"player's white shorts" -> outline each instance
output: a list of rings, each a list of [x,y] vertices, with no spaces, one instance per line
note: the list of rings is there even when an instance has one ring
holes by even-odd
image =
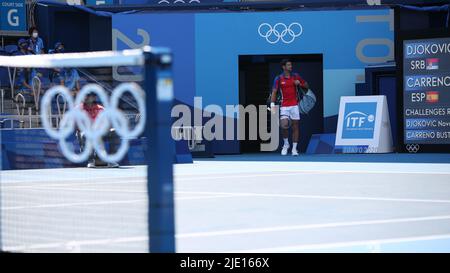
[[[284,119],[289,118],[292,120],[300,120],[300,116],[299,109],[298,105],[294,105],[296,106],[280,107],[280,119]]]

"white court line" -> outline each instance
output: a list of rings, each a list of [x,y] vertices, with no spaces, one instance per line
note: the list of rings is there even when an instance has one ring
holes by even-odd
[[[145,202],[149,200],[147,199],[140,199],[136,200],[129,200],[113,201],[109,201],[87,202],[66,203],[52,204],[46,204],[27,206],[22,206],[2,207],[0,211],[18,210],[23,209],[30,209],[51,208],[60,208],[64,207],[81,206],[101,205],[120,204],[127,204]]]
[[[244,175],[237,175],[229,174],[231,175],[211,176],[198,176],[192,175],[192,177],[174,176],[174,181],[183,181],[221,179],[240,178],[266,177],[277,176],[289,176],[303,174],[308,174],[304,171],[290,171],[292,172],[280,173],[274,173],[272,172],[264,174]],[[145,176],[140,178],[126,179],[128,181],[109,181],[105,182],[93,181],[79,183],[63,184],[50,184],[52,186],[65,187],[63,186],[89,185],[120,184],[137,183],[141,183],[146,184],[147,180]],[[5,181],[4,184],[32,183],[44,183],[44,181]],[[43,185],[36,185],[4,187],[5,188],[26,188],[44,186],[50,185],[48,183]],[[71,181],[76,180],[72,178],[68,179],[61,179],[57,178],[58,181]],[[111,176],[103,179],[110,179],[115,177]],[[244,182],[242,181],[235,181],[238,182]],[[225,181],[228,182],[233,182],[231,181]]]
[[[19,186],[6,186],[0,187],[4,189],[12,188],[17,189],[30,188],[34,188],[50,186],[60,187],[73,186],[85,186],[87,185],[92,186],[98,185],[121,184],[129,184],[140,183],[146,185],[147,182],[145,177],[137,179],[127,179],[127,181],[123,181],[91,182],[74,183],[66,184],[51,184]],[[274,176],[290,176],[294,175],[303,174],[303,172],[291,172],[293,173],[271,174],[273,173],[264,174],[260,174],[239,176],[233,175],[220,176],[212,177],[214,176],[209,176],[186,178],[187,177],[182,178],[175,176],[174,181],[179,181],[202,180],[218,179],[241,178],[261,177]],[[4,184],[12,184],[25,183],[21,182],[5,181]],[[43,183],[36,181],[26,181],[29,183]],[[227,183],[232,182],[248,182],[246,181],[226,181]],[[71,179],[67,181],[72,181],[75,179]],[[110,179],[114,177],[108,177]],[[64,179],[60,180],[64,182]]]
[[[143,202],[147,202],[149,199],[138,199],[136,200],[110,201],[88,202],[65,203],[51,204],[32,205],[28,206],[20,206],[2,207],[0,211],[18,210],[29,209],[55,208],[71,207],[82,206],[108,205],[119,204],[130,204]],[[205,196],[197,197],[199,196],[185,197],[175,197],[174,199],[175,201],[194,200],[211,199],[228,198],[232,196],[216,195],[212,195],[210,196]]]
[[[204,197],[175,197],[175,201],[190,200],[215,199],[224,198],[255,197],[284,198],[313,199],[337,200],[366,201],[389,202],[423,203],[438,203],[449,204],[450,200],[430,199],[419,199],[397,198],[369,197],[341,196],[319,195],[305,195],[283,194],[252,193],[221,192],[175,191],[174,194],[209,195]],[[3,207],[2,206],[1,211],[26,209],[55,208],[77,206],[103,205],[112,204],[120,204],[137,203],[147,201],[147,199],[139,199],[137,200],[109,201],[89,202],[66,203],[54,204],[47,204],[27,206]],[[63,189],[66,190],[76,190],[96,192],[101,192],[101,190],[95,189],[90,190],[84,189]],[[32,189],[30,190],[48,190],[48,188],[41,187]]]
[[[252,197],[284,198],[313,199],[338,200],[365,201],[394,202],[421,203],[437,203],[450,204],[450,200],[440,199],[428,199],[406,198],[395,198],[375,197],[353,196],[318,195],[309,195],[287,194],[259,193],[223,192],[188,191],[181,191],[177,190],[173,192],[176,194],[211,195],[208,197],[188,197],[184,198],[176,197],[175,200],[197,200],[204,199],[227,198]],[[73,191],[102,192],[132,193],[139,193],[146,194],[147,191],[114,190],[106,189],[67,188],[65,187],[61,190]],[[34,188],[29,188],[32,190],[60,190],[60,187],[53,187],[42,186]],[[24,207],[27,208],[35,208],[33,207]],[[56,207],[59,204],[55,204]]]
[[[176,239],[196,238],[224,236],[263,233],[283,231],[298,230],[342,227],[368,225],[373,225],[399,223],[442,220],[446,220],[450,219],[450,215],[444,215],[440,216],[408,218],[388,219],[363,221],[341,222],[321,224],[314,224],[291,226],[270,227],[266,228],[244,229],[227,230],[221,231],[187,233],[175,235]],[[37,249],[62,248],[67,249],[68,247],[92,245],[105,245],[119,243],[126,243],[148,241],[148,236],[142,236],[140,237],[131,237],[91,240],[73,241],[69,241],[61,243],[37,244],[5,247],[5,250],[10,251],[23,251]],[[378,240],[370,240],[358,242],[375,242]],[[434,236],[428,236],[428,238],[435,238]],[[309,249],[313,245],[307,245]],[[422,237],[410,237],[413,238],[424,238]],[[239,250],[242,251],[251,251],[249,250]],[[347,242],[351,244],[355,242]],[[302,246],[294,246],[298,248]]]
[[[413,170],[409,171],[379,170],[381,171],[370,170],[364,171],[366,170],[303,170],[299,171],[285,170],[272,170],[269,172],[281,172],[273,175],[284,175],[307,174],[400,174],[411,175],[422,174],[427,175],[431,174],[436,175],[450,175],[450,172],[444,172],[422,171],[417,171]],[[253,175],[239,175],[235,177],[248,177],[261,176],[265,176],[265,174],[257,174]],[[222,178],[229,177],[235,175],[225,175],[219,176],[209,176],[204,178]],[[194,179],[197,177],[193,177],[189,179]],[[201,175],[203,174],[198,174]],[[273,174],[268,174],[271,175]]]
[[[180,239],[191,238],[209,237],[222,236],[239,235],[248,234],[252,234],[274,232],[312,229],[333,228],[355,226],[375,225],[388,224],[404,223],[417,222],[427,221],[450,220],[450,215],[444,215],[440,216],[420,217],[405,218],[389,219],[358,221],[340,222],[317,224],[296,225],[288,226],[283,226],[262,228],[242,229],[225,230],[221,231],[203,232],[197,232],[184,234],[180,234],[180,235],[176,237]]]
[[[67,186],[91,186],[102,185],[125,184],[134,184],[136,183],[146,185],[147,183],[146,179],[143,176],[142,178],[136,179],[128,179],[125,181],[110,181],[102,182],[98,181],[94,182],[90,181],[86,182],[79,182],[66,184],[62,183],[54,184],[30,185],[24,186],[25,185],[13,186],[0,186],[1,189],[19,189],[36,188],[49,186],[54,187],[59,187],[63,188]],[[10,182],[5,181],[4,184],[11,184],[34,183],[44,183],[40,181],[34,181],[16,182],[8,181]],[[68,181],[72,181],[75,179],[69,179],[71,180],[66,180]],[[108,179],[115,178],[113,177],[108,177]],[[60,180],[63,181],[65,180]]]
[[[333,243],[318,244],[300,245],[295,245],[289,246],[268,248],[254,249],[243,250],[227,251],[229,253],[260,253],[265,252],[269,253],[276,252],[289,252],[302,251],[323,250],[327,250],[335,248],[342,248],[360,246],[364,246],[377,248],[381,250],[380,248],[382,244],[387,244],[413,242],[424,241],[439,240],[450,239],[450,234],[442,234],[438,235],[422,236],[412,237],[394,238],[370,240],[352,241]]]
[[[92,176],[88,173],[85,175],[79,175],[79,172],[75,177],[71,177],[67,174],[73,174],[73,170],[67,170],[66,174],[63,172],[56,174],[48,174],[45,172],[38,172],[40,171],[44,171],[49,169],[34,169],[35,173],[25,174],[20,175],[15,173],[2,174],[2,179],[9,179],[12,181],[4,181],[7,183],[14,183],[37,182],[47,182],[51,178],[55,178],[59,181],[81,180],[108,179],[112,177],[123,178],[123,179],[132,178],[145,177],[146,173],[141,174],[143,175],[127,176],[121,176],[109,174],[108,176]],[[61,177],[65,175],[67,177]],[[67,178],[68,175],[71,178]]]
[[[218,179],[243,178],[263,177],[282,176],[288,176],[304,174],[393,174],[414,175],[418,174],[429,175],[450,175],[450,172],[421,172],[412,170],[411,172],[397,171],[369,171],[347,170],[311,170],[293,171],[271,170],[270,173],[261,174],[239,175],[229,174],[231,175],[209,176],[200,174],[196,175],[189,175],[190,177],[182,177],[185,175],[179,175],[175,174],[175,181],[207,180]],[[93,177],[89,180],[102,179],[125,179],[128,181],[100,182],[91,181],[83,183],[79,183],[79,185],[92,184],[105,184],[128,183],[141,183],[147,180],[145,176],[138,178],[134,177],[130,178],[124,177],[117,177],[111,176],[101,178]],[[40,181],[7,181],[1,182],[4,184],[35,183],[44,183],[44,180]],[[74,181],[74,178],[67,179],[61,178],[56,178],[55,180],[63,182],[64,181]],[[28,186],[16,186],[19,187],[30,187]],[[64,186],[64,184],[57,184],[60,186]],[[234,181],[225,181],[228,183]],[[69,185],[75,185],[74,183]],[[280,173],[273,173],[278,172]]]
[[[8,247],[4,247],[6,251],[22,251],[42,249],[52,249],[56,248],[63,249],[67,250],[83,246],[102,245],[108,245],[122,243],[126,243],[141,242],[148,241],[148,236],[141,236],[139,237],[129,237],[106,239],[90,240],[74,241],[70,241],[58,243],[35,244],[29,245],[24,245]]]
[[[433,203],[450,203],[450,200],[434,199],[423,199],[401,198],[395,198],[373,197],[344,196],[320,195],[305,195],[289,194],[255,193],[224,192],[216,192],[194,191],[176,191],[176,193],[195,194],[208,194],[212,195],[215,194],[230,195],[230,197],[242,197],[240,196],[249,197],[269,197],[292,198],[317,199],[343,200],[373,201],[403,202]]]
[[[145,194],[145,196],[148,192],[147,190],[141,191],[136,190],[116,189],[92,188],[94,187],[84,188],[73,188],[65,187],[45,186],[41,186],[37,187],[29,187],[28,190],[35,191],[41,191],[54,190],[58,191],[58,195],[61,191],[75,191],[90,192],[94,192],[98,194],[101,193],[136,193]]]
[[[220,181],[220,184],[224,182],[229,183],[255,182],[253,181],[237,180],[233,181],[228,179],[233,178],[245,178],[262,177],[285,176],[291,176],[304,174],[317,173],[327,173],[326,171],[322,172],[323,171],[317,172],[302,171],[300,172],[295,172],[275,174],[271,173],[266,174],[244,175],[235,175],[215,176],[189,177],[181,177],[175,176],[174,182],[184,181],[201,180],[227,179],[227,181]],[[72,186],[91,186],[102,185],[125,184],[133,184],[138,183],[146,185],[147,182],[145,177],[140,178],[126,179],[126,181],[109,181],[103,182],[97,181],[81,182],[66,184],[59,183],[57,184],[28,185],[8,186],[0,186],[0,188],[5,189],[14,189],[31,188],[49,186],[61,187]],[[3,181],[2,184],[11,184],[34,183],[43,183],[43,181]],[[62,179],[59,181],[72,181],[75,179]],[[427,173],[430,174],[441,174],[439,173]],[[403,173],[406,174],[416,174],[414,173]],[[388,173],[379,173],[382,174],[390,174]],[[110,179],[115,177],[107,177]],[[353,173],[352,171],[347,173]],[[450,175],[449,173],[444,175]]]
[[[213,195],[209,196],[204,196],[200,197],[196,196],[190,197],[177,197],[176,196],[175,201],[192,200],[196,200],[211,199],[217,199],[226,198],[235,197],[233,196],[216,195]]]
[[[267,177],[278,176],[289,176],[302,174],[306,174],[304,170],[300,172],[280,173],[281,174],[273,173],[260,174],[248,175],[233,175],[215,176],[211,176],[179,177],[175,176],[175,181],[180,181],[203,180],[221,179],[240,178]],[[2,187],[5,188],[30,188],[48,186],[55,186],[59,187],[72,186],[94,185],[125,184],[138,183],[147,184],[146,177],[141,178],[127,179],[127,181],[116,181],[98,182],[92,181],[79,183],[63,184],[50,184],[21,186],[16,186]],[[9,181],[5,181],[4,184],[14,184],[23,183],[25,182]],[[59,179],[58,177],[57,181],[72,181],[75,179]],[[43,181],[24,181],[30,183],[43,183]],[[248,182],[246,181],[234,181],[236,182]],[[225,181],[228,183],[233,181]],[[114,176],[105,179],[110,179]]]

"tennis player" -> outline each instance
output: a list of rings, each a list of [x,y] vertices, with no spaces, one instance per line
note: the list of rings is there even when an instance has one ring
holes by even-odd
[[[90,93],[86,98],[84,102],[79,107],[86,112],[93,123],[99,114],[104,110],[103,106],[96,102],[97,101],[97,97],[94,93]],[[116,152],[118,143],[117,142],[118,137],[115,133],[114,128],[110,128],[109,132],[105,138],[109,141],[110,145],[110,150],[114,153]],[[95,168],[99,166],[103,166],[104,164],[97,156],[94,151],[89,158],[87,168]],[[84,150],[86,138],[85,137],[85,133],[81,131],[77,128],[76,132],[76,136],[80,144],[80,150]],[[108,163],[106,167],[115,168],[119,167],[119,163]]]
[[[271,108],[273,112],[277,96],[277,92],[281,92],[280,121],[280,125],[282,129],[282,135],[284,143],[281,152],[282,155],[287,155],[290,147],[289,140],[289,128],[292,124],[292,138],[293,144],[291,152],[293,156],[298,156],[298,152],[297,147],[299,139],[299,129],[300,113],[298,105],[299,101],[299,98],[297,90],[299,88],[309,89],[308,83],[297,74],[292,72],[293,68],[293,64],[291,60],[287,59],[283,59],[281,62],[283,73],[277,76],[274,80],[271,97]]]

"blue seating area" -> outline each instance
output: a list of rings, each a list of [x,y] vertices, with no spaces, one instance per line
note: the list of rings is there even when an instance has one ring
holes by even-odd
[[[18,49],[17,45],[7,45],[4,47],[4,51],[11,55],[13,55],[16,51],[17,53]]]
[[[12,119],[6,118],[4,119],[0,118],[0,128],[3,129],[15,129],[20,128],[20,121],[16,119]]]
[[[5,67],[0,67],[0,88],[9,87],[10,87],[8,72],[8,69]],[[4,48],[0,47],[0,56],[10,56],[11,54],[10,49],[11,51],[12,47],[9,47],[8,49],[8,46]],[[16,49],[18,48],[16,47],[15,47]]]
[[[59,149],[57,141],[49,137],[43,129],[29,129],[25,130],[0,130],[2,140],[1,144],[2,156],[1,165],[1,170],[20,169],[51,168],[74,167],[83,165],[73,163],[64,158]],[[120,163],[120,165],[134,165],[145,164],[147,146],[145,138],[135,139],[130,141],[130,148],[128,154]],[[176,144],[176,155],[174,159],[175,163],[192,163],[192,157],[188,149],[186,141],[178,141]],[[66,141],[74,144],[74,150],[79,150],[79,145],[73,133]]]

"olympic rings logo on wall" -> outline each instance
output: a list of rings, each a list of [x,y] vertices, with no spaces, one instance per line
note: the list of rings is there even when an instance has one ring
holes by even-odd
[[[283,23],[278,23],[273,26],[268,23],[262,23],[258,28],[258,34],[263,38],[265,38],[268,43],[272,44],[276,44],[281,41],[286,44],[290,44],[298,37],[303,34],[303,28],[301,24],[297,22],[293,22],[288,26]]]
[[[82,88],[74,101],[68,89],[63,86],[56,86],[49,89],[42,98],[40,113],[43,127],[48,135],[53,138],[59,140],[59,145],[64,156],[69,160],[76,163],[85,162],[88,158],[94,149],[97,154],[103,161],[111,163],[118,162],[125,156],[129,148],[129,140],[137,137],[144,131],[146,119],[145,94],[139,85],[132,83],[122,83],[114,89],[110,99],[102,87],[95,84],[90,84],[86,85]],[[131,131],[128,120],[119,108],[119,102],[121,97],[125,92],[129,92],[137,101],[140,118],[138,122]],[[67,107],[68,111],[64,113],[58,129],[52,128],[50,110],[53,97],[61,95],[67,103]],[[104,108],[99,114],[93,122],[86,112],[79,107],[88,95],[92,93],[96,94]],[[66,140],[70,136],[74,134],[76,127],[85,134],[86,140],[85,150],[78,153],[73,152]],[[109,131],[111,127],[115,129],[116,134],[120,137],[121,141],[120,146],[114,154],[109,154],[106,150],[102,139]]]

